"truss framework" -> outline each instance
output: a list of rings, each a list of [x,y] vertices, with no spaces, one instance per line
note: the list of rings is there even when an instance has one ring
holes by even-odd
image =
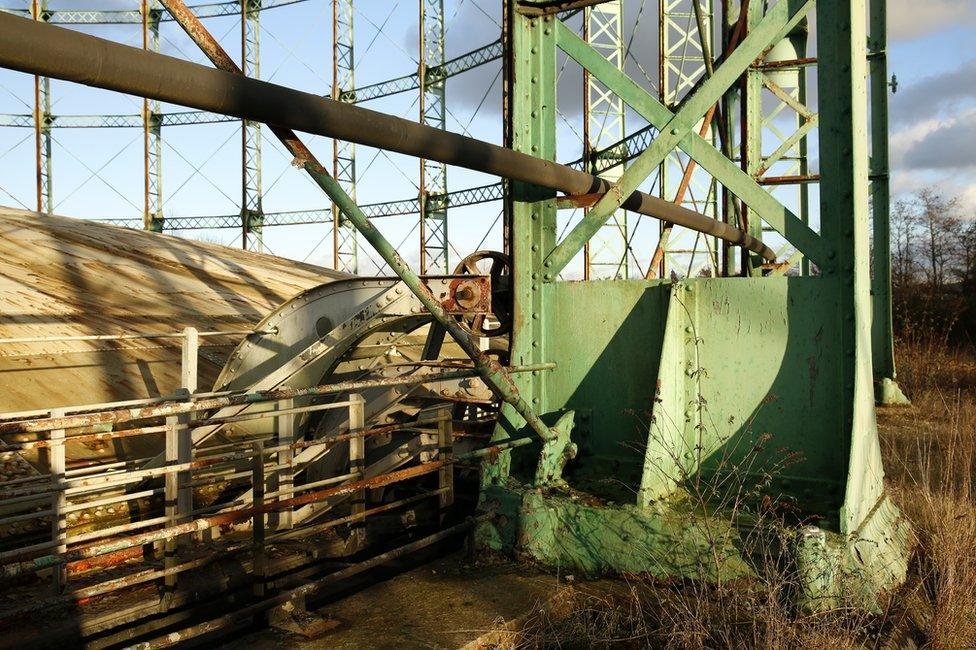
[[[163,199],[162,156],[162,118],[159,101],[144,99],[142,113],[144,164],[144,202],[143,229],[162,232],[164,221],[162,210]],[[158,52],[160,43],[159,26],[162,12],[156,0],[141,0],[143,49]]]
[[[623,140],[625,135],[625,117],[623,100],[595,77],[584,70],[584,159],[590,159],[590,152],[604,150]],[[618,209],[586,245],[584,251],[584,279],[626,279],[628,275],[628,236],[627,211]],[[613,0],[584,9],[584,40],[619,70],[624,70],[625,56],[623,38],[623,3],[619,0]],[[599,175],[613,182],[617,181],[623,172],[623,161],[619,164],[604,170]],[[595,160],[588,171],[597,174]],[[611,155],[619,155],[619,149],[609,149]]]
[[[242,188],[241,211],[242,245],[245,250],[263,251],[263,218],[261,145],[262,139],[261,124],[248,120],[242,120]],[[241,0],[242,71],[246,77],[260,78],[260,9],[262,0]]]
[[[661,0],[659,7],[659,98],[665,106],[673,110],[707,72],[706,60],[715,50],[714,27],[714,0]],[[663,278],[673,273],[683,276],[693,276],[701,274],[717,275],[719,271],[716,256],[716,240],[679,227],[670,229],[662,223],[660,245],[663,251],[660,268],[654,270]],[[714,218],[718,215],[716,184],[708,173],[696,166],[690,174],[683,196],[679,202],[686,207]],[[658,189],[663,199],[674,200],[679,196],[690,158],[677,151],[665,158],[660,167]],[[704,137],[713,145],[717,143],[716,129],[709,129]],[[703,31],[699,31],[699,23],[696,13],[695,3],[701,15]]]
[[[354,63],[353,0],[333,0],[333,79],[332,98],[337,101],[347,101],[355,89]],[[337,205],[332,205],[333,241],[333,267],[344,272],[358,273],[357,233],[354,227],[342,214]],[[333,174],[344,191],[355,201],[356,197],[356,175],[355,144],[348,142],[333,140]]]
[[[33,124],[35,131],[36,206],[38,212],[49,214],[53,212],[54,201],[53,192],[53,180],[51,91],[50,78],[34,76],[34,105]],[[50,13],[47,8],[47,0],[32,0],[30,14],[34,21],[50,22]]]
[[[441,129],[446,128],[446,81],[443,75],[445,56],[445,44],[444,5],[443,0],[420,0],[420,31],[419,46],[420,54],[419,77],[420,93],[419,110],[421,123]],[[421,158],[420,165],[419,199],[420,217],[420,273],[448,274],[449,270],[448,248],[447,189],[447,165]]]

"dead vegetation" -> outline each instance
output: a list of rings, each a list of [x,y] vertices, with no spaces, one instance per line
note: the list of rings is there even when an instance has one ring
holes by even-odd
[[[795,569],[775,559],[772,550],[759,549],[761,579],[724,585],[699,581],[661,581],[631,575],[614,590],[590,590],[580,584],[555,615],[551,608],[542,607],[521,626],[516,646],[527,648],[650,647],[673,648],[768,648],[829,647],[833,650],[848,648],[976,648],[976,493],[973,486],[976,467],[976,354],[970,349],[951,349],[944,340],[932,335],[899,342],[899,383],[914,402],[910,407],[879,408],[879,424],[889,490],[911,524],[916,538],[908,582],[891,599],[887,610],[881,615],[852,610],[834,611],[818,615],[803,614],[793,606],[791,596],[796,585]],[[765,543],[774,547],[785,540],[766,538]],[[776,525],[767,525],[776,537]]]
[[[973,484],[976,467],[976,357],[971,350],[955,350],[940,342],[923,339],[907,342],[900,357],[899,379],[911,394],[913,406],[906,409],[883,409],[879,416],[889,486],[903,511],[913,524],[918,543],[914,567],[916,572],[910,600],[919,611],[911,613],[921,619],[928,644],[934,648],[976,648],[976,491]]]

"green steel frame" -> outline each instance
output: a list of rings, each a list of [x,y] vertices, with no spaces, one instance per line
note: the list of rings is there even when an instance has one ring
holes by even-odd
[[[160,233],[165,225],[162,210],[163,199],[162,158],[162,119],[160,102],[144,98],[142,112],[144,167],[144,210],[142,228]],[[159,52],[160,37],[159,28],[162,12],[156,0],[142,0],[140,6],[142,17],[142,45],[143,49]]]
[[[590,172],[612,181],[617,181],[622,173],[623,164],[605,170],[601,173],[596,169],[597,163],[592,154],[622,141],[625,136],[625,114],[623,101],[595,77],[584,70],[583,92],[584,98],[583,109],[584,159],[590,162]],[[626,279],[628,275],[628,253],[629,235],[627,211],[619,209],[584,247],[584,279]],[[625,63],[623,16],[623,3],[619,0],[609,1],[584,9],[584,40],[595,50],[603,54],[610,64],[623,71]]]
[[[728,27],[745,5],[726,2],[723,52],[711,52],[712,13],[693,3],[703,68],[680,101],[655,96],[627,77],[618,64],[537,3],[525,14],[517,0],[507,0],[504,24],[506,140],[514,150],[556,161],[557,52],[561,51],[652,126],[611,190],[600,196],[568,235],[557,237],[555,192],[522,182],[506,183],[506,247],[512,254],[513,325],[510,363],[539,369],[513,378],[470,339],[355,202],[354,153],[336,148],[335,177],[312,159],[291,131],[270,127],[344,217],[333,221],[368,242],[462,348],[503,403],[493,439],[500,447],[483,465],[480,505],[491,515],[476,531],[476,542],[489,549],[522,551],[546,563],[591,572],[617,570],[719,580],[756,571],[740,534],[764,502],[787,503],[796,528],[794,550],[805,606],[819,609],[848,604],[875,607],[878,593],[902,582],[907,568],[908,527],[886,493],[873,403],[877,383],[892,382],[889,270],[884,248],[876,245],[874,279],[870,267],[872,216],[875,242],[887,236],[886,76],[883,0],[782,0],[772,5],[751,2],[732,39]],[[775,231],[793,252],[785,263],[771,264],[744,254],[737,266],[724,255],[723,277],[568,282],[559,280],[560,272],[620,210],[623,200],[680,150],[728,196],[729,214],[761,238]],[[799,215],[771,194],[767,170],[784,161],[799,171],[785,183],[805,188],[805,143],[811,130],[818,129],[820,216],[811,226],[805,192],[797,196]],[[336,0],[335,100],[353,97],[352,0]],[[816,8],[817,61],[803,57],[809,15]],[[817,111],[805,106],[805,70],[816,63]],[[699,125],[721,105],[721,148]],[[241,4],[245,73],[258,74],[247,61],[247,4]],[[796,113],[789,136],[775,119],[788,109]],[[801,257],[818,272],[786,275]],[[226,70],[236,67],[222,51],[211,59]],[[732,112],[739,117],[738,147],[732,146]],[[768,90],[780,102],[769,112],[761,99]],[[762,145],[768,132],[780,139],[771,154]],[[782,71],[799,71],[794,82],[776,82]]]
[[[261,151],[262,135],[261,124],[248,120],[242,120],[242,187],[241,210],[242,245],[245,250],[263,251],[263,200]],[[240,24],[241,28],[242,68],[244,76],[260,78],[260,14],[261,0],[240,0],[241,12]]]
[[[888,121],[887,16],[886,3],[882,0],[870,2],[869,21],[869,70],[871,118],[870,122],[871,134],[870,180],[873,230],[872,287],[873,304],[872,341],[876,398],[879,403],[901,405],[907,404],[908,400],[897,385],[893,341],[889,212],[890,208],[889,180]]]
[[[339,101],[352,101],[355,85],[354,30],[354,0],[332,0],[333,18],[333,74],[332,99]],[[350,273],[358,272],[358,246],[356,230],[333,202],[331,220],[333,231],[333,268]],[[354,202],[356,198],[356,149],[353,143],[333,140],[333,176]]]
[[[446,128],[446,80],[444,76],[445,48],[444,0],[420,0],[419,68],[420,122],[441,129]],[[449,274],[447,199],[447,166],[442,163],[421,159],[420,164],[419,201],[420,253],[420,273]]]
[[[753,2],[739,46],[717,57],[713,72],[704,75],[673,111],[628,78],[555,16],[528,16],[509,5],[507,45],[512,70],[507,111],[514,149],[555,160],[555,52],[560,48],[659,130],[657,135],[621,175],[615,190],[600,198],[574,230],[557,242],[555,197],[551,192],[513,182],[509,194],[515,295],[512,363],[555,362],[554,372],[526,374],[514,381],[545,422],[572,422],[572,435],[500,453],[483,471],[482,507],[496,516],[478,529],[476,540],[485,548],[522,551],[544,562],[590,572],[613,570],[721,579],[754,571],[735,526],[745,526],[742,512],[729,508],[726,492],[736,485],[743,503],[764,501],[757,494],[793,504],[797,523],[795,551],[807,607],[830,608],[845,600],[873,608],[878,593],[903,581],[907,565],[908,529],[885,493],[874,409],[868,181],[869,177],[866,0],[818,0],[818,113],[802,106],[799,83],[781,101],[798,113],[798,135],[786,136],[771,156],[763,153],[760,136],[771,124],[756,96],[770,86],[763,60],[781,42],[802,37],[814,0],[782,0],[769,8]],[[737,200],[758,237],[773,229],[820,270],[818,274],[783,275],[796,260],[770,267],[745,257],[736,277],[600,282],[558,282],[558,272],[604,224],[625,196],[680,148]],[[819,233],[771,194],[759,181],[773,159],[795,151],[812,128],[818,128],[821,166]],[[693,130],[712,105],[735,105],[744,86],[739,162],[731,159]],[[503,407],[495,439],[524,435],[525,424],[511,409]],[[875,117],[875,154],[882,135]]]

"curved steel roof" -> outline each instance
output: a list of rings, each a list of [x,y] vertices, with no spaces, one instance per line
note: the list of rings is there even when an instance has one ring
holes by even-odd
[[[298,292],[348,275],[308,264],[155,233],[126,229],[93,222],[0,207],[0,338],[176,332],[187,326],[209,331],[244,330],[254,327],[267,313]],[[22,411],[171,394],[180,384],[180,339],[149,340],[10,343],[0,345],[0,412]],[[201,339],[200,388],[208,389],[241,336]]]

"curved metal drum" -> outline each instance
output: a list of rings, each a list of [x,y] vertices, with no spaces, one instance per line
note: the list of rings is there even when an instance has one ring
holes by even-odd
[[[397,279],[354,279],[332,283],[305,291],[275,310],[256,327],[257,332],[238,345],[215,383],[214,390],[260,390],[285,387],[300,388],[326,383],[422,375],[438,371],[438,367],[423,361],[459,359],[463,354],[455,343],[427,343],[432,319],[414,295]],[[365,478],[385,473],[412,461],[426,449],[423,435],[414,430],[407,431],[408,423],[424,406],[459,401],[488,405],[495,399],[479,378],[406,386],[377,386],[361,390],[365,424],[405,422],[405,432],[366,438]],[[271,417],[195,430],[194,445],[203,446],[247,438],[273,436],[282,419],[291,417],[296,439],[335,435],[349,428],[349,412],[346,407],[317,413],[281,417],[277,426]],[[308,483],[345,474],[349,461],[347,444],[301,449],[292,461],[301,474],[298,483]],[[482,279],[428,278],[428,285],[443,304],[451,304],[459,286],[475,283],[478,292],[489,285]],[[321,514],[344,499],[340,498],[295,511],[295,524]],[[221,410],[215,417],[267,411],[268,405],[244,405]],[[316,400],[344,402],[350,396],[341,394]]]

